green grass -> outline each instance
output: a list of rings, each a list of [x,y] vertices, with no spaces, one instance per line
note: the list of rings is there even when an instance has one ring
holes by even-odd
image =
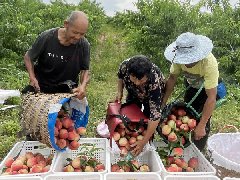
[[[102,31],[102,33],[99,37],[98,45],[92,49],[91,62],[91,80],[88,86],[88,100],[90,108],[90,112],[89,123],[87,127],[87,137],[96,137],[96,125],[105,118],[107,105],[109,101],[114,100],[117,90],[117,73],[119,64],[124,60],[138,53],[125,43],[124,34],[118,29],[114,29],[113,27],[106,25]],[[239,114],[240,110],[240,90],[238,86],[228,85],[228,95],[226,103],[214,111],[212,118],[212,133],[218,133],[226,124],[231,124],[240,129],[240,118]],[[5,111],[0,111],[0,161],[9,151],[15,142],[21,140],[17,136],[17,132],[21,129],[20,127],[19,116],[20,108],[13,109],[9,109]],[[22,89],[28,82],[27,73],[18,69],[13,65],[7,65],[7,61],[0,61],[1,67],[6,68],[0,76],[2,83],[0,87],[6,89]],[[20,104],[20,98],[10,98],[7,102],[7,104]],[[182,85],[178,84],[180,88],[176,88],[176,95],[181,91]],[[234,132],[233,128],[228,130],[229,131]]]

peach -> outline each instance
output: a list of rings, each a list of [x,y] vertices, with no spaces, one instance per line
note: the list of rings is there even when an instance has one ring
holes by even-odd
[[[177,140],[177,135],[173,132],[171,132],[168,136],[168,141],[171,142],[176,142]]]
[[[63,127],[67,129],[71,127],[72,126],[74,126],[73,120],[68,117],[65,117],[62,119],[62,123]]]
[[[173,120],[169,120],[167,123],[167,125],[171,127],[171,129],[175,129],[176,125],[175,121]]]
[[[149,172],[150,170],[148,165],[144,164],[145,165],[140,166],[140,169],[139,167],[140,172]]]
[[[69,144],[69,148],[72,150],[77,150],[78,149],[80,145],[79,142],[78,142],[74,140],[75,141],[73,141]]]
[[[121,123],[117,126],[120,126],[118,127],[124,129],[125,127],[124,123]]]
[[[72,131],[68,133],[68,140],[73,140],[78,141],[80,139],[80,135],[75,132],[76,131]]]
[[[87,134],[86,133],[86,128],[84,127],[80,127],[78,128],[77,129],[77,133],[82,136],[83,135]]]
[[[139,169],[140,165],[138,161],[136,160],[131,160],[131,164],[135,167],[133,168]]]
[[[170,114],[169,116],[168,114],[168,120],[172,120],[176,121],[176,116],[174,114]]]
[[[66,140],[64,139],[60,139],[56,141],[58,142],[55,144],[59,145],[57,146],[62,149],[66,147]]]
[[[182,125],[182,121],[180,120],[176,120],[176,127],[178,127],[178,128]]]
[[[124,171],[125,172],[130,172],[131,169],[130,166],[126,165],[124,165],[121,167]]]
[[[142,135],[138,135],[136,139],[138,140],[136,141],[140,141],[143,140],[144,137]]]
[[[31,168],[30,172],[37,173],[38,173],[42,172],[43,168],[41,165],[35,165]]]
[[[132,132],[131,135],[132,137],[136,137],[140,134],[139,133],[135,131],[136,132]]]
[[[68,137],[68,131],[65,129],[60,129],[59,134],[59,138],[62,139],[67,139]]]
[[[164,125],[162,128],[162,134],[168,136],[166,135],[170,134],[171,130],[171,127],[168,125]]]
[[[172,156],[168,156],[166,159],[167,165],[169,165],[173,163],[174,161],[174,157]]]
[[[128,144],[128,140],[124,137],[123,137],[119,139],[119,145],[122,146],[126,146]]]
[[[35,156],[34,155],[32,152],[26,152],[26,154],[25,155],[27,159],[29,159]]]
[[[20,169],[18,172],[18,174],[28,174],[28,170],[26,169]]]
[[[102,163],[98,164],[97,164],[95,168],[98,172],[102,170],[105,170],[105,168],[104,164],[100,164]]]
[[[56,120],[55,126],[58,130],[62,129],[62,122],[60,120]]]
[[[180,127],[180,129],[186,132],[190,131],[189,130],[189,128],[187,124],[182,124]]]
[[[54,127],[54,135],[56,138],[59,134],[59,132],[58,128]]]
[[[86,166],[84,172],[94,172],[94,168],[90,166]]]
[[[114,132],[113,134],[113,138],[116,142],[117,141],[120,139],[120,134],[118,132]]]
[[[183,116],[182,119],[182,123],[187,124],[190,118],[187,116]]]
[[[179,108],[177,111],[177,115],[180,116],[185,116],[186,115],[186,111],[182,108]]]
[[[68,165],[63,168],[63,172],[74,172],[74,168],[70,165]]]
[[[33,157],[27,160],[27,166],[31,168],[32,167],[37,164],[37,158],[35,157]]]
[[[70,132],[75,131],[76,133],[74,126],[72,126],[68,128],[67,131]]]
[[[118,129],[118,133],[119,133],[121,137],[124,137],[126,133],[125,130],[126,129],[120,129],[122,128]]]
[[[74,168],[80,168],[81,165],[80,158],[76,157],[78,158],[73,159],[71,163],[71,164],[73,167]]]
[[[128,152],[127,148],[125,147],[120,147],[119,150],[120,148],[120,153],[122,156],[126,156]]]
[[[131,145],[136,143],[137,139],[135,137],[131,137],[129,140],[129,144]]]
[[[74,168],[74,172],[82,172],[82,169],[80,168]]]
[[[49,172],[50,171],[50,167],[52,166],[48,165],[44,167],[43,166],[42,172]]]
[[[198,158],[194,157],[191,157],[188,162],[188,166],[194,169],[198,167]]]
[[[12,158],[8,158],[5,162],[5,166],[8,168],[10,168],[12,164],[14,161],[14,159]]]
[[[186,170],[186,172],[194,172],[194,169],[190,167],[187,167]]]
[[[120,169],[119,165],[115,164],[114,163],[111,167],[111,172],[116,172]]]
[[[17,171],[21,169],[22,169],[23,165],[23,162],[21,160],[18,160],[14,161],[11,165],[11,170],[13,171]]]
[[[196,120],[194,119],[189,119],[188,123],[187,123],[191,131],[192,130],[196,127]]]
[[[174,156],[178,156],[178,157],[183,155],[183,149],[181,148],[174,148],[173,151]]]

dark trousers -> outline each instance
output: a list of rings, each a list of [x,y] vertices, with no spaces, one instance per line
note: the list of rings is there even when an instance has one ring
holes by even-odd
[[[193,102],[191,105],[198,113],[201,113],[203,109],[203,107],[206,101],[207,97],[207,95],[204,88],[203,88],[200,93],[197,97]],[[210,130],[210,117],[206,125],[205,131],[206,129],[206,134],[202,139],[198,140],[194,140],[194,143],[200,151],[202,151],[206,145]],[[194,97],[198,90],[199,89],[192,88],[190,87],[186,92],[185,94],[184,101],[187,102],[191,101],[193,97]]]

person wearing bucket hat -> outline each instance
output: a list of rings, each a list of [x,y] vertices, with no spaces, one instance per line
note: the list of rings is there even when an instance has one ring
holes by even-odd
[[[208,37],[201,35],[197,35],[191,32],[187,32],[178,36],[177,39],[166,48],[164,54],[167,60],[171,62],[170,73],[169,77],[166,84],[166,91],[163,100],[163,107],[167,101],[174,89],[178,77],[180,73],[182,73],[187,87],[184,98],[184,102],[190,102],[195,95],[199,89],[203,84],[203,88],[197,98],[193,101],[192,105],[195,110],[202,113],[200,120],[197,125],[194,131],[194,142],[197,147],[202,151],[205,147],[210,129],[210,119],[216,104],[217,87],[218,83],[219,73],[218,68],[218,64],[216,59],[212,53],[213,45],[212,41]]]
[[[116,101],[121,102],[123,97],[123,89],[125,88],[127,91],[126,103],[133,103],[137,104],[140,108],[144,107],[143,114],[148,118],[149,118],[147,130],[142,141],[137,141],[135,144],[131,145],[134,148],[131,153],[135,156],[139,155],[142,151],[145,145],[150,139],[155,131],[157,127],[161,117],[161,104],[163,96],[165,89],[165,79],[162,73],[158,67],[149,60],[146,56],[140,55],[136,55],[131,58],[124,61],[120,64],[118,74],[118,92],[116,97]]]
[[[26,86],[22,91],[24,93],[31,91],[47,93],[62,93],[69,92],[74,87],[73,91],[80,100],[86,95],[86,89],[89,78],[90,51],[90,47],[89,43],[85,37],[88,27],[88,17],[84,12],[80,11],[72,11],[70,15],[64,22],[64,27],[47,30],[40,34],[30,49],[26,53],[24,57],[24,62],[29,75],[30,81],[30,85]],[[82,83],[77,87],[78,82]],[[65,88],[64,83],[69,87]]]

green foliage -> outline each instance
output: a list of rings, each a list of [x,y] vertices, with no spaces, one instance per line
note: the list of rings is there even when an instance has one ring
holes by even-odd
[[[222,74],[232,81],[239,82],[240,61],[239,52],[240,37],[239,34],[240,25],[239,21],[240,15],[240,7],[232,8],[228,0],[224,0],[216,2],[203,0],[194,6],[193,6],[187,1],[184,3],[179,3],[179,1],[173,0],[152,0],[148,1],[142,0],[138,0],[137,5],[138,11],[126,11],[123,13],[119,13],[113,18],[111,22],[120,27],[125,27],[126,35],[128,38],[128,42],[138,51],[152,58],[153,61],[160,66],[163,72],[168,72],[169,64],[167,64],[163,54],[167,46],[176,39],[176,37],[182,33],[187,31],[208,36],[213,42],[215,47],[213,51],[214,54],[220,62],[220,69]],[[201,11],[202,6],[208,7],[211,13]]]

